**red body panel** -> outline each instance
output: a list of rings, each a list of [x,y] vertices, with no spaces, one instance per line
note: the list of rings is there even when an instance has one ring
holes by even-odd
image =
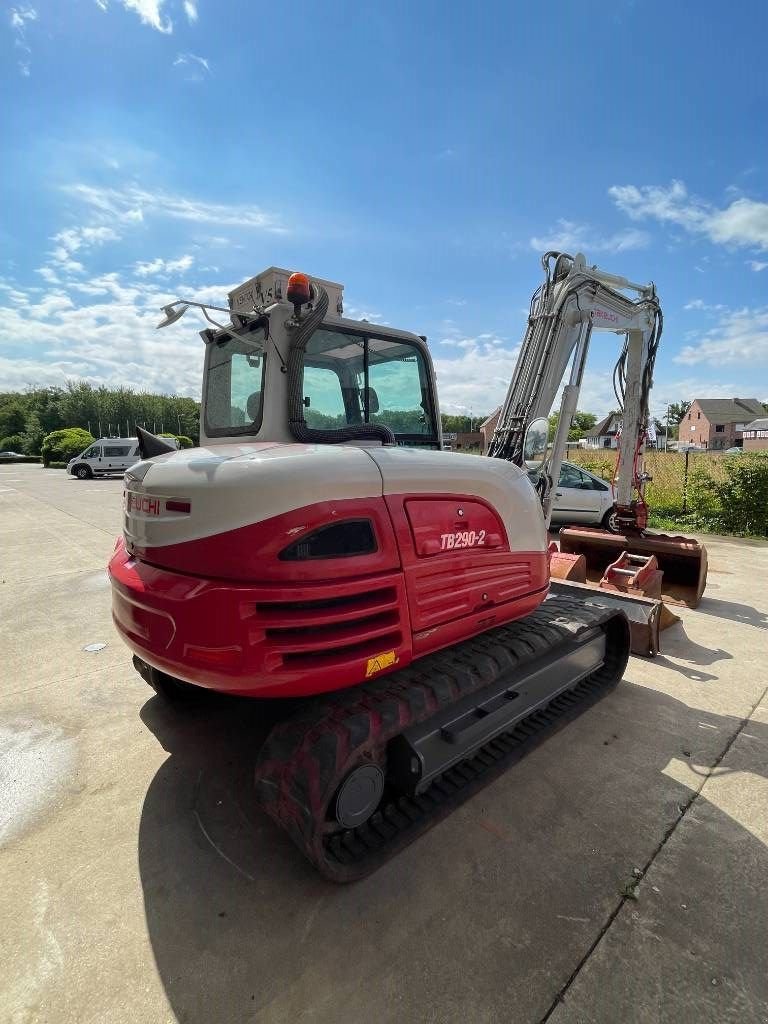
[[[479,499],[453,495],[401,495],[315,504],[250,526],[194,541],[129,551],[120,540],[110,564],[114,622],[127,643],[144,661],[177,678],[217,690],[262,697],[303,696],[345,688],[408,664],[412,659],[529,613],[543,601],[548,588],[548,552],[514,552],[494,510]],[[364,517],[372,522],[378,549],[370,554],[299,561],[279,561],[278,554],[299,535],[318,526]],[[475,545],[443,548],[445,534],[470,534],[475,531]],[[480,529],[494,546],[476,543]]]

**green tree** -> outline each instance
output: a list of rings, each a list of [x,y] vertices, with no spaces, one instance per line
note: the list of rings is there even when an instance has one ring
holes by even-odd
[[[595,426],[597,419],[595,414],[577,411],[573,417],[571,427],[568,434],[568,441],[577,441],[584,437],[588,430]],[[548,419],[549,423],[548,440],[553,441],[556,432],[560,414],[558,410],[550,415]]]
[[[13,396],[4,396],[7,400],[0,405],[0,436],[20,435],[25,431],[27,412],[27,406],[20,398]]]
[[[41,422],[41,418],[39,412],[32,410],[27,417],[25,430],[23,434],[23,449],[25,454],[30,455],[36,455],[40,454],[41,446],[46,432]]]
[[[24,451],[24,438],[20,435],[10,435],[0,439],[0,450],[5,451],[12,451],[18,454],[22,454]]]
[[[677,403],[671,403],[668,408],[667,413],[669,420],[669,434],[670,438],[676,438],[679,434],[679,425],[690,409],[691,402],[682,401]],[[665,415],[665,422],[667,417]]]

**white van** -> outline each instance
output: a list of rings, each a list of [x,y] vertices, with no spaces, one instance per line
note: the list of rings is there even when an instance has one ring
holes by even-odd
[[[110,474],[121,474],[141,459],[137,438],[101,438],[67,464],[67,473],[82,480]]]
[[[138,438],[101,438],[67,464],[67,473],[83,480],[97,476],[114,475],[121,475],[131,466],[141,460]],[[162,440],[178,450],[179,444],[176,438],[162,436]]]

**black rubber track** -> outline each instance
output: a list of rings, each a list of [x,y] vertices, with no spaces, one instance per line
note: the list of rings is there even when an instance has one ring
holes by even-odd
[[[622,678],[629,652],[629,628],[625,614],[560,596],[551,598],[528,618],[476,636],[461,644],[426,657],[399,672],[316,701],[274,729],[262,749],[256,768],[256,792],[259,805],[288,833],[299,848],[324,876],[339,883],[363,878],[458,806],[562,724],[576,717]],[[592,635],[597,626],[607,634],[606,660],[600,669],[437,778],[425,793],[413,797],[386,788],[379,808],[365,824],[353,830],[343,830],[333,819],[333,801],[339,786],[352,767],[370,760],[386,771],[386,749],[392,738],[413,724],[423,722],[440,709],[493,683],[499,676],[526,665],[585,633]]]

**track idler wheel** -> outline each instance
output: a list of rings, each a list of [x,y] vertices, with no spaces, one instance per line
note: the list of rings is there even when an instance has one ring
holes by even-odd
[[[353,829],[362,825],[373,815],[380,803],[384,790],[384,773],[376,764],[366,763],[351,770],[337,792],[334,809],[335,820],[342,828]]]

